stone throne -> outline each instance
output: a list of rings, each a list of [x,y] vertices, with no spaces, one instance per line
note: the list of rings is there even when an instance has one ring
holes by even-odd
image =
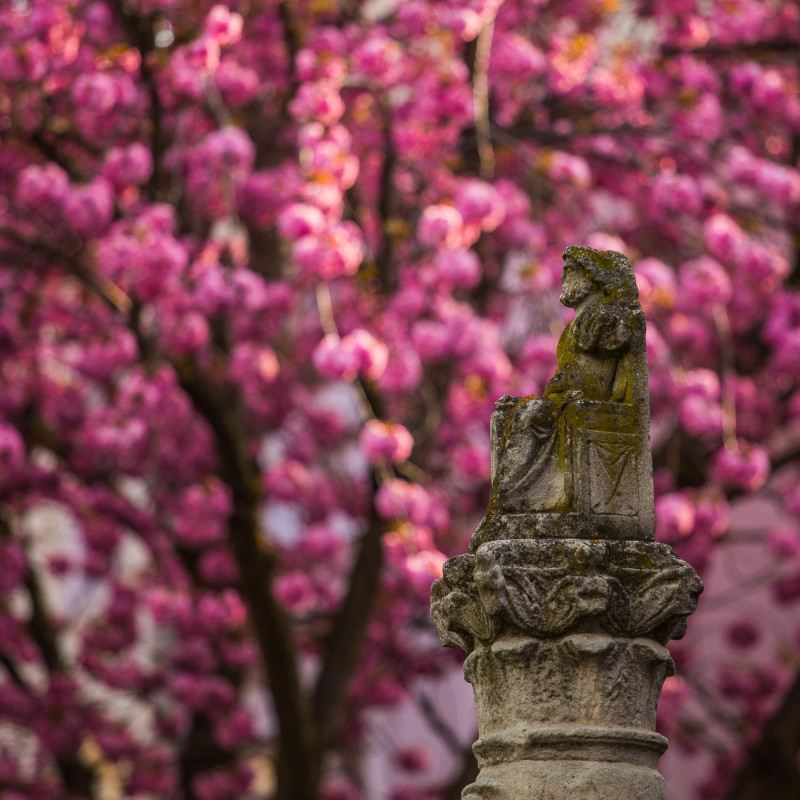
[[[668,743],[655,729],[655,715],[662,682],[674,669],[665,643],[681,636],[702,587],[699,577],[664,544],[655,543],[644,317],[631,267],[624,254],[572,246],[565,251],[561,301],[577,311],[558,342],[558,368],[540,397],[501,397],[492,416],[492,490],[486,515],[472,536],[469,552],[449,559],[431,591],[431,614],[443,644],[467,651],[464,672],[474,689],[480,737],[473,747],[481,770],[476,782],[464,790],[463,800],[665,800],[667,791],[655,765]]]
[[[575,319],[565,328],[557,346],[558,368],[540,398],[501,397],[491,420],[492,452],[492,493],[486,516],[474,535],[471,549],[498,536],[509,538],[540,536],[624,539],[653,538],[654,526],[652,475],[649,434],[649,402],[644,319],[631,266],[623,254],[575,246],[566,250],[562,302],[572,305],[571,286],[582,283],[583,291]]]

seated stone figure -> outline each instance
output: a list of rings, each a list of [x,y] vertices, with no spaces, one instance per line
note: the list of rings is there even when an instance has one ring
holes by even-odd
[[[557,345],[557,370],[540,397],[501,397],[492,418],[492,495],[486,519],[473,538],[473,545],[492,538],[490,521],[500,515],[525,515],[538,517],[521,528],[518,536],[607,534],[616,525],[614,537],[624,538],[651,533],[652,513],[636,520],[642,507],[652,506],[652,469],[649,457],[649,412],[645,342],[645,321],[630,263],[625,256],[614,251],[598,251],[588,247],[568,247],[564,252],[561,303],[576,310],[576,316],[566,327]],[[540,515],[580,515],[582,520],[549,521]]]

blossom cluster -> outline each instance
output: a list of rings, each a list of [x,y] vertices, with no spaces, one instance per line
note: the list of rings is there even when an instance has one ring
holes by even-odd
[[[531,3],[524,0],[416,0],[351,4],[73,0],[16,0],[0,7],[0,311],[0,714],[26,746],[1,751],[0,785],[15,798],[88,796],[110,773],[123,796],[220,800],[267,797],[265,774],[276,776],[280,797],[361,798],[357,755],[371,709],[407,703],[419,678],[440,676],[453,667],[427,622],[428,592],[446,557],[462,552],[487,503],[490,467],[488,421],[497,396],[539,394],[554,371],[557,337],[568,317],[558,304],[562,249],[570,243],[623,251],[632,259],[647,320],[658,536],[702,572],[725,542],[733,498],[767,489],[782,502],[790,523],[763,535],[764,548],[785,566],[771,591],[786,606],[800,599],[798,465],[792,447],[800,420],[800,306],[795,249],[800,208],[798,67],[780,49],[800,38],[797,6],[790,2]],[[742,730],[754,736],[779,683],[768,674],[720,676],[718,689],[743,705]],[[398,751],[396,798],[438,797],[443,791],[425,753]],[[663,725],[678,727],[693,694],[689,682],[668,684]],[[745,621],[730,631],[730,648],[754,646],[760,632]]]

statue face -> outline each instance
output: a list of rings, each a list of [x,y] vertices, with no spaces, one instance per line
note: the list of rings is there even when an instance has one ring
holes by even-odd
[[[567,259],[564,263],[562,274],[562,291],[559,299],[562,304],[568,307],[576,308],[594,295],[599,296],[597,288],[582,268],[571,259]]]

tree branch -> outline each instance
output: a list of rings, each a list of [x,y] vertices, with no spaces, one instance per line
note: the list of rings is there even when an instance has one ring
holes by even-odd
[[[349,590],[329,638],[326,658],[315,688],[313,703],[314,713],[324,747],[334,732],[346,696],[346,692],[356,667],[374,605],[374,600],[380,584],[380,575],[383,563],[382,537],[385,531],[385,523],[377,514],[373,503],[368,529],[362,538],[358,555],[350,576]],[[373,489],[377,489],[377,482],[373,477]]]
[[[228,397],[221,396],[217,388],[185,368],[179,368],[181,384],[198,412],[210,426],[216,439],[222,477],[232,490],[233,509],[229,522],[230,541],[240,574],[240,589],[249,609],[270,687],[280,730],[280,746],[278,758],[278,797],[294,800],[315,800],[320,766],[319,740],[313,725],[310,704],[301,686],[297,660],[288,616],[272,595],[271,589],[276,559],[260,534],[257,516],[259,496],[257,469],[248,454],[248,442],[238,423],[235,403]]]
[[[148,58],[155,49],[152,20],[135,14],[123,0],[112,0],[111,4],[117,14],[130,44],[140,52],[140,73],[147,90],[149,101],[148,114],[150,126],[151,146],[153,169],[147,188],[151,199],[166,199],[168,188],[163,167],[163,159],[166,148],[163,133],[163,115],[154,74]]]
[[[390,291],[393,279],[393,270],[394,248],[391,227],[391,220],[394,202],[394,171],[396,164],[396,154],[392,137],[389,111],[385,110],[384,148],[378,208],[381,217],[382,237],[380,251],[377,256],[377,265],[383,293]]]

